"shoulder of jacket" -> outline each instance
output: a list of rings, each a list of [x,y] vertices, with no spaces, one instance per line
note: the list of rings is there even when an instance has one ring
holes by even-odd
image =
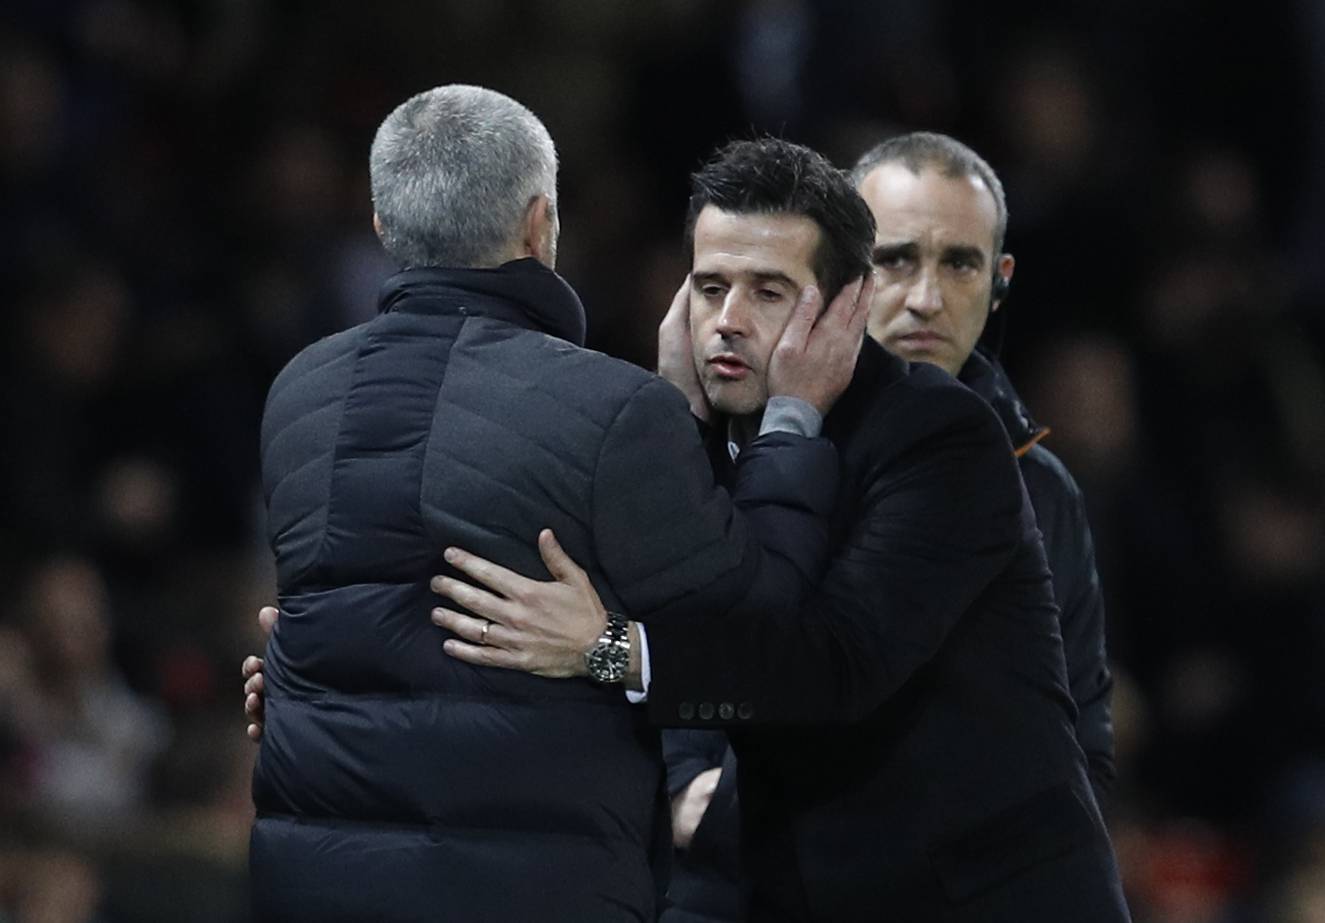
[[[275,377],[270,389],[270,394],[274,394],[291,382],[331,363],[342,356],[354,352],[357,348],[361,332],[365,325],[361,324],[354,327],[324,337],[305,347],[293,357]]]
[[[1019,458],[1020,467],[1028,488],[1034,498],[1038,492],[1057,501],[1065,499],[1074,504],[1083,502],[1080,488],[1069,470],[1059,457],[1041,443],[1037,443]]]
[[[601,405],[625,403],[658,379],[656,375],[634,364],[598,351],[578,346],[556,337],[533,331],[520,331],[513,340],[509,361],[521,369],[521,374],[533,380],[547,390],[561,395],[571,402],[593,402]]]
[[[1006,434],[994,411],[983,398],[941,369],[926,363],[912,363],[905,376],[880,391],[875,398],[872,416],[876,418],[892,417],[894,426],[899,425],[918,435],[932,434],[955,426],[996,431],[1006,440]]]

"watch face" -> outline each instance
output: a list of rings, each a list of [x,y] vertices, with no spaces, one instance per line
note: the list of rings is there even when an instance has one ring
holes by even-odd
[[[588,672],[592,678],[600,682],[620,682],[627,672],[629,661],[629,649],[624,645],[609,643],[601,643],[589,652],[587,663]]]

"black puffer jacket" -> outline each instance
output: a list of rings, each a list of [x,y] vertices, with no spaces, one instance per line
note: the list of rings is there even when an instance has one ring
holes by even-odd
[[[430,623],[429,576],[444,570],[441,550],[455,544],[546,580],[533,543],[540,527],[551,526],[568,552],[588,570],[605,603],[649,621],[700,595],[721,605],[761,605],[755,592],[796,593],[806,577],[758,545],[713,479],[684,400],[674,388],[636,367],[581,348],[584,314],[570,286],[531,260],[493,270],[410,270],[387,281],[379,318],[308,347],[280,374],[271,390],[262,431],[263,469],[282,614],[266,653],[266,728],[255,773],[251,867],[257,919],[282,921],[545,920],[653,920],[669,844],[657,734],[619,688],[472,667],[443,655],[444,634]],[[836,454],[827,441],[766,436],[747,471],[751,511],[796,520],[828,514],[835,490]],[[763,477],[759,463],[777,457]]]
[[[982,349],[977,349],[961,369],[959,379],[993,406],[1012,441],[1041,532],[1052,575],[1055,600],[1060,608],[1060,626],[1071,694],[1078,710],[1077,739],[1087,757],[1092,787],[1101,806],[1116,777],[1110,702],[1113,684],[1106,653],[1104,604],[1095,562],[1094,547],[1082,493],[1069,471],[1040,441],[1050,432],[1032,419],[1000,364]]]

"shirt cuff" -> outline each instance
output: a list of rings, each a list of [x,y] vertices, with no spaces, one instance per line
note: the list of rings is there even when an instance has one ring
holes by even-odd
[[[758,435],[774,432],[785,432],[810,438],[819,437],[824,419],[814,406],[799,398],[787,395],[771,396],[767,402]]]
[[[651,672],[646,628],[643,624],[637,623],[640,645],[641,673],[641,681],[642,691],[637,692],[627,689],[626,694],[628,701],[632,704],[641,704],[647,701],[649,687],[651,680]]]

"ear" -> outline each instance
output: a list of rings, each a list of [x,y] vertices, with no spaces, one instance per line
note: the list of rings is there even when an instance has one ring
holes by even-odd
[[[990,307],[990,313],[998,310],[1006,296],[1007,289],[1011,282],[1015,267],[1015,257],[1009,253],[1003,253],[997,258],[995,274],[1003,280],[1002,290],[1004,295],[993,300]]]
[[[380,240],[384,239],[384,233],[380,217],[375,210],[372,217],[372,222],[375,233]]]
[[[547,195],[540,194],[533,197],[527,206],[522,227],[522,256],[533,257],[551,268],[555,268],[557,242],[559,227],[555,206]]]

